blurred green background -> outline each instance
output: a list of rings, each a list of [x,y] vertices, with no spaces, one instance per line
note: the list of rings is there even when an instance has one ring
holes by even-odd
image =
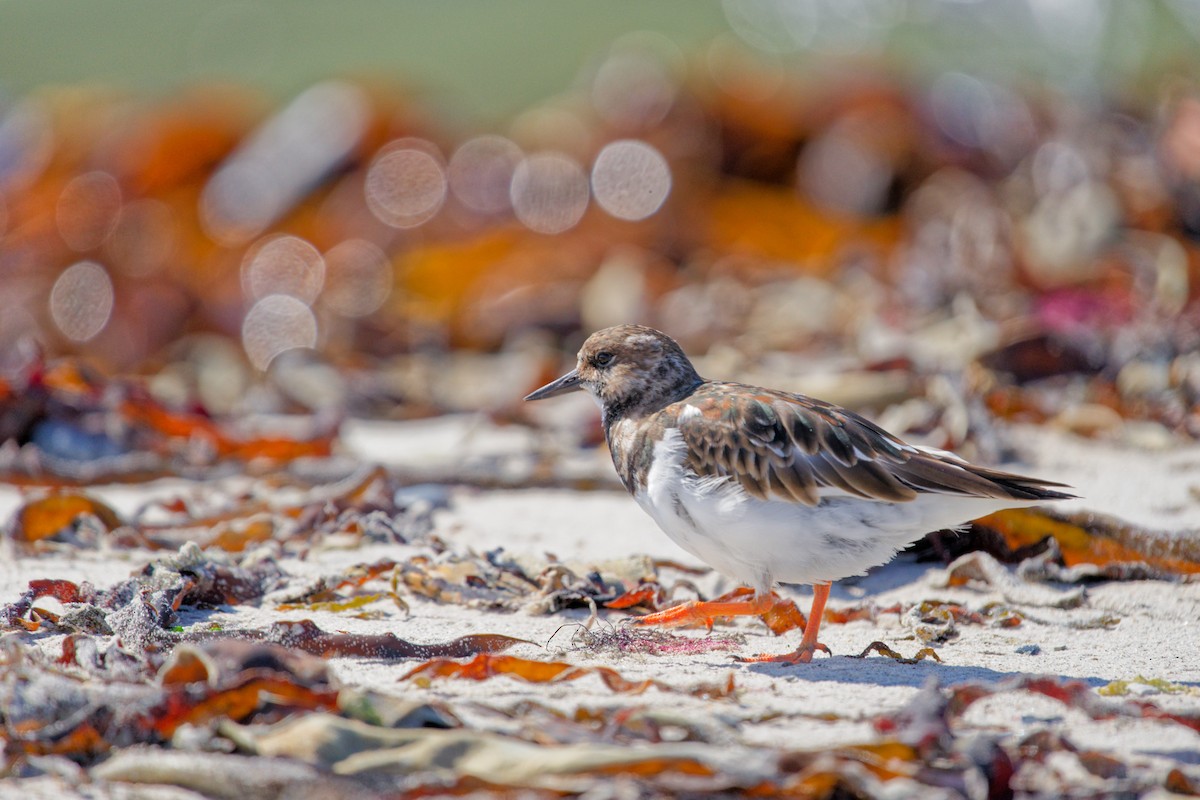
[[[256,2],[163,2],[159,0],[0,0],[0,88],[19,95],[42,84],[97,82],[161,94],[190,83],[226,80],[288,96],[329,75],[396,75],[437,102],[442,110],[479,124],[503,118],[567,87],[581,68],[623,33],[635,30],[659,31],[690,56],[720,36],[735,36],[765,58],[793,62],[833,56],[881,59],[918,76],[948,69],[1050,82],[1084,93],[1101,87],[1121,92],[1144,87],[1147,76],[1194,69],[1200,29],[1200,4],[1192,0],[1119,1],[1073,0],[745,0],[741,2],[705,0],[599,3],[582,0],[461,0],[457,2],[268,0]]]
[[[161,93],[193,82],[231,81],[288,96],[330,75],[397,76],[451,112],[481,121],[506,116],[563,89],[581,66],[622,33],[635,29],[659,30],[684,49],[695,48],[728,29],[719,3],[679,0],[651,3],[594,3],[575,0],[515,0],[501,3],[479,0],[446,3],[361,0],[354,2],[192,2],[57,0],[26,2],[3,0],[0,4],[0,86],[18,94],[42,84],[93,81]]]

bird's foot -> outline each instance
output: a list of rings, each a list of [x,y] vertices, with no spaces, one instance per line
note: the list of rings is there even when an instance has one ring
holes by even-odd
[[[735,657],[737,661],[743,663],[783,663],[792,665],[811,662],[816,651],[822,651],[828,655],[832,655],[829,649],[824,643],[817,642],[810,645],[802,645],[794,652],[780,655],[764,654],[747,657]]]
[[[673,607],[636,618],[633,623],[640,626],[655,625],[669,627],[703,624],[708,630],[712,629],[714,621],[719,618],[750,615],[761,616],[775,606],[776,600],[772,595],[754,596],[748,600],[731,600],[719,599],[711,601],[690,601]]]
[[[818,632],[830,590],[829,584],[818,584],[813,587],[813,602],[800,646],[792,653],[781,655],[761,655],[739,660],[751,663],[786,663],[791,664],[810,663],[816,651],[820,650],[831,656],[829,648],[818,641]]]

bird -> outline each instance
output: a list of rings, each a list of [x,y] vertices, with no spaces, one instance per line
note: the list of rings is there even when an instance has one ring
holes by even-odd
[[[714,569],[754,590],[745,600],[692,601],[638,618],[638,622],[668,626],[713,622],[714,618],[765,614],[776,602],[772,589],[778,582],[813,586],[813,601],[799,646],[794,652],[740,660],[809,663],[816,651],[831,652],[817,637],[832,583],[889,561],[898,551],[930,532],[958,527],[998,510],[1072,498],[1068,485],[974,465],[948,451],[909,444],[853,411],[805,395],[701,377],[678,343],[667,334],[647,326],[625,324],[591,333],[579,351],[575,368],[525,397],[530,402],[584,390],[599,405],[605,437],[618,477],[636,502],[676,544]]]

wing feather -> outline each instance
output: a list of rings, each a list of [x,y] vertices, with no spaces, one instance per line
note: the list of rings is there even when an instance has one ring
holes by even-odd
[[[926,493],[1020,499],[1053,499],[1070,496],[1049,488],[1062,485],[973,466],[955,457],[947,457],[910,446],[859,415],[813,398],[727,383],[707,383],[681,402],[701,412],[675,413],[690,468],[703,477],[732,479],[753,497],[780,499],[812,506],[820,502],[822,489],[835,489],[854,496],[886,502],[906,502]]]

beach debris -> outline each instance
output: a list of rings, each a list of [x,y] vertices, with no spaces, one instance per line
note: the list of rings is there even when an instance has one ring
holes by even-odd
[[[196,649],[182,649],[159,671],[158,680],[116,684],[78,677],[60,667],[21,662],[4,664],[0,671],[0,693],[4,698],[5,756],[54,755],[88,758],[104,755],[111,748],[168,741],[183,725],[203,725],[220,720],[276,720],[294,711],[336,709],[337,693],[321,660],[273,645],[225,641]]]
[[[1047,575],[1048,580],[1071,582],[1093,579],[1183,579],[1200,573],[1200,540],[1188,534],[1146,530],[1103,514],[1074,512],[1067,513],[1045,509],[1014,509],[996,513],[975,522],[974,526],[999,532],[1012,550],[1046,545],[1052,539],[1058,551],[1045,560],[1059,562],[1062,567]]]
[[[158,746],[134,746],[119,751],[89,771],[95,781],[133,787],[144,786],[148,788],[163,786],[175,787],[192,795],[222,798],[249,797],[267,797],[294,792],[322,792],[325,796],[361,800],[380,800],[384,797],[354,779],[330,775],[311,765],[292,760],[249,756],[233,753],[181,751]]]
[[[17,542],[28,545],[53,537],[69,536],[76,538],[85,530],[97,531],[102,535],[111,532],[122,524],[116,512],[106,504],[82,492],[70,491],[54,491],[44,497],[28,502],[19,508],[10,525],[9,535]]]
[[[1084,684],[1051,678],[1020,677],[986,685],[971,683],[943,689],[932,679],[906,706],[877,717],[878,740],[807,749],[750,747],[727,739],[728,732],[696,725],[670,712],[648,712],[639,708],[581,709],[572,715],[539,703],[523,703],[500,713],[504,718],[528,722],[508,734],[463,727],[390,727],[321,710],[253,727],[226,723],[221,729],[253,758],[275,758],[318,768],[375,789],[401,783],[410,791],[463,791],[482,782],[491,792],[532,791],[578,792],[601,776],[641,790],[723,792],[735,791],[822,797],[853,790],[867,797],[890,793],[964,796],[982,786],[1002,793],[1013,784],[1057,791],[1082,782],[1093,788],[1120,786],[1129,790],[1185,789],[1193,784],[1184,769],[1156,770],[1075,745],[1066,736],[1047,730],[1015,735],[968,731],[960,722],[967,709],[981,698],[999,696],[1016,703],[1028,691],[1055,699],[1096,719],[1137,718],[1189,725],[1188,717],[1167,714],[1143,701],[1114,702],[1094,695]],[[169,785],[182,779],[156,778]]]
[[[279,568],[277,543],[240,552],[190,544],[157,558],[135,576],[107,587],[54,579],[32,581],[22,596],[0,608],[0,626],[7,631],[0,666],[0,710],[7,767],[36,775],[43,758],[69,758],[89,773],[182,788],[205,786],[202,767],[214,756],[276,762],[280,756],[293,756],[302,767],[337,768],[344,796],[404,785],[406,791],[465,791],[483,781],[496,791],[575,791],[603,777],[647,791],[806,793],[842,791],[911,793],[983,785],[1063,786],[1187,788],[1193,780],[1186,770],[1154,771],[1103,751],[1081,749],[1063,735],[974,732],[960,723],[966,708],[986,696],[1018,701],[1028,691],[1055,699],[1095,719],[1136,719],[1200,730],[1192,711],[1151,703],[1149,694],[1191,693],[1185,684],[1136,678],[1095,691],[1086,684],[1031,676],[926,688],[903,709],[877,717],[878,740],[804,750],[742,746],[735,712],[713,719],[681,710],[669,713],[644,706],[549,708],[525,701],[497,707],[485,694],[463,701],[447,688],[452,679],[481,682],[507,677],[539,688],[592,680],[620,699],[660,692],[689,702],[734,700],[742,688],[732,672],[723,682],[673,682],[657,672],[635,677],[628,669],[502,654],[508,648],[534,645],[512,637],[477,632],[451,641],[411,642],[390,632],[367,634],[330,629],[291,613],[349,615],[369,601],[397,614],[389,581],[400,590],[406,557],[370,561],[299,581]],[[623,597],[635,609],[660,602],[658,568],[647,559],[598,566],[594,573],[550,561],[512,558],[500,550],[480,556],[431,541],[416,546],[424,575],[444,560],[442,602],[471,602],[466,590],[491,590],[504,612],[530,607],[516,595],[588,596],[604,614],[625,615],[626,609],[603,610],[603,603]],[[734,652],[744,646],[744,635],[687,635],[623,626],[575,626],[570,645],[578,654],[615,654],[644,670],[644,660]],[[856,622],[896,613],[903,624],[929,629],[928,641],[944,641],[962,624],[1008,627],[1036,620],[1036,606],[1003,602],[971,607],[928,598],[921,603],[880,606],[868,601],[826,611],[828,621]],[[417,660],[399,678],[412,691],[437,693],[438,701],[350,691],[333,679],[329,660],[341,658],[381,662]],[[179,622],[180,615],[248,604],[270,610],[278,619],[267,626]],[[381,490],[379,475],[358,477],[323,495],[332,502]],[[965,582],[1014,572],[980,552],[967,572],[947,571]],[[909,657],[878,641],[854,658],[878,654],[906,665],[939,657],[926,645]],[[137,767],[127,755],[172,754],[158,768]],[[143,515],[208,513],[182,502]],[[555,768],[534,770],[532,746]],[[309,780],[304,769],[280,781]]]
[[[416,555],[396,565],[394,583],[415,595],[439,602],[471,607],[550,614],[573,608],[586,608],[594,613],[616,599],[645,590],[645,586],[655,582],[655,568],[649,557],[637,556],[591,565],[576,565],[533,559],[513,560],[500,548],[481,555],[471,552],[446,552],[434,555]]]
[[[226,604],[237,604],[259,599],[283,579],[283,574],[272,557],[251,553],[238,562],[220,553],[207,553],[194,544],[185,546],[177,553],[147,564],[140,573],[107,589],[97,589],[89,583],[78,584],[58,579],[32,581],[20,598],[0,608],[0,622],[6,627],[18,627],[33,633],[41,629],[43,616],[34,604],[42,597],[51,597],[70,606],[85,604],[98,607],[112,627],[120,633],[118,624],[130,625],[125,633],[136,638],[147,636],[172,638],[177,613],[182,606],[213,607]]]
[[[360,657],[386,660],[420,658],[459,658],[476,654],[502,651],[518,644],[534,644],[526,640],[495,634],[472,634],[444,643],[417,644],[403,640],[391,633],[367,634],[330,633],[323,630],[310,620],[276,622],[265,631],[235,630],[223,631],[221,635],[269,641],[325,658],[338,657]],[[199,633],[198,638],[208,638],[205,634]]]
[[[875,727],[879,732],[896,736],[901,739],[927,745],[947,735],[950,723],[961,717],[972,704],[986,697],[1022,692],[1040,695],[1057,701],[1096,720],[1123,718],[1145,718],[1173,723],[1200,732],[1200,713],[1174,712],[1142,700],[1113,701],[1103,698],[1084,682],[1050,676],[1018,675],[991,683],[967,683],[940,689],[934,679],[903,709],[896,713],[883,716],[876,720]],[[939,731],[937,725],[946,726]]]
[[[360,540],[400,543],[423,539],[432,528],[432,505],[405,494],[396,478],[380,467],[362,467],[329,482],[314,485],[298,479],[279,476],[207,486],[202,498],[197,493],[151,500],[127,518],[84,490],[31,489],[32,497],[20,506],[6,526],[9,537],[23,550],[74,549],[93,546],[102,538],[121,544],[156,549],[177,549],[189,544],[237,554],[274,541],[294,551],[324,540]]]
[[[870,643],[859,655],[849,656],[858,659],[863,659],[873,652],[904,664],[916,664],[928,657],[939,662],[943,661],[931,647],[920,648],[912,657],[905,657],[901,655],[885,643],[878,641]]]
[[[692,714],[685,709],[656,707],[650,704],[612,707],[602,705],[582,706],[564,711],[530,699],[499,711],[508,718],[520,723],[528,738],[549,745],[590,742],[599,743],[653,743],[694,742],[736,744],[739,725],[732,719]]]
[[[1066,609],[1079,607],[1085,603],[1085,594],[1083,588],[1075,588],[1065,591],[1058,590],[1042,584],[1028,582],[1025,571],[1015,573],[987,553],[981,551],[964,555],[955,560],[941,575],[933,577],[931,581],[935,586],[954,587],[977,583],[997,591],[1002,595],[1006,602],[1017,605]]]
[[[364,612],[364,607],[383,600],[390,600],[394,606],[407,613],[409,609],[407,602],[392,589],[380,592],[372,592],[363,588],[368,582],[393,573],[397,563],[389,558],[374,563],[356,565],[341,573],[319,577],[302,586],[289,586],[270,595],[267,600],[275,603],[276,610],[282,612],[300,611],[345,613],[355,611],[358,618],[376,618],[382,615],[382,611]]]
[[[220,464],[281,465],[300,458],[330,456],[338,425],[336,420],[305,419],[294,434],[236,430],[240,426],[216,421],[201,409],[169,407],[132,378],[109,377],[75,359],[46,361],[40,352],[17,368],[0,374],[0,442],[21,442],[20,447],[0,449],[0,474],[7,483],[76,486],[118,480],[141,480],[168,475],[197,475]]]
[[[985,625],[997,628],[1012,628],[1022,625],[1023,613],[1004,603],[987,603],[977,612],[958,604],[935,600],[925,600],[911,605],[900,614],[900,622],[924,643],[942,643],[957,636],[959,624]]]
[[[1200,687],[1181,684],[1161,678],[1147,678],[1139,674],[1130,679],[1113,681],[1101,687],[1097,691],[1100,695],[1120,697],[1131,695],[1170,694],[1200,694]]]
[[[701,684],[693,687],[681,688],[657,679],[629,680],[614,669],[603,666],[581,666],[563,662],[538,661],[505,655],[499,656],[480,654],[470,661],[463,663],[447,659],[433,659],[413,668],[402,676],[400,680],[428,681],[433,678],[455,678],[481,681],[501,675],[511,676],[533,683],[564,683],[595,674],[608,689],[623,694],[640,694],[652,688],[665,692],[689,694],[693,696],[714,699],[725,698],[734,695],[736,688],[732,672],[722,684]]]
[[[745,645],[745,637],[737,634],[731,635],[710,634],[702,637],[675,634],[661,629],[623,625],[608,629],[594,627],[590,629],[581,625],[576,628],[571,637],[572,648],[593,652],[613,652],[626,655],[633,654],[651,656],[684,656],[715,652],[736,652]]]
[[[598,776],[632,786],[691,788],[701,791],[723,791],[754,786],[777,772],[774,755],[739,746],[724,751],[695,742],[633,743],[586,742],[580,743],[550,743],[478,730],[394,729],[375,726],[329,714],[314,713],[268,726],[240,731],[238,736],[255,754],[281,760],[292,760],[368,784],[394,785],[400,780],[411,789],[457,794],[485,784],[491,792],[519,790],[578,793],[587,789]]]
[[[651,612],[659,611],[666,598],[667,591],[656,581],[642,582],[637,586],[601,604],[606,609],[623,610],[638,608]]]

